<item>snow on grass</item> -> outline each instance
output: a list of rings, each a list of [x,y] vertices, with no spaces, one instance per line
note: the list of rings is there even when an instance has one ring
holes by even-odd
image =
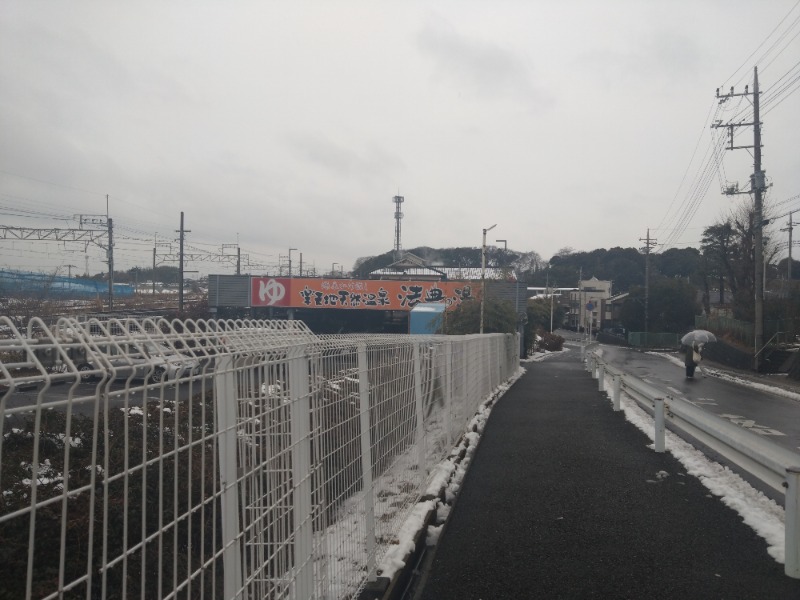
[[[424,517],[432,510],[436,510],[436,524],[428,527],[426,543],[435,543],[441,530],[441,525],[449,514],[450,506],[457,495],[467,470],[481,437],[483,430],[495,403],[527,370],[520,367],[515,374],[506,382],[498,386],[479,407],[467,425],[466,431],[459,441],[446,458],[433,467],[427,481],[425,497],[436,496],[443,492],[446,500],[445,504],[441,500],[423,500],[415,506],[399,531],[396,542],[378,563],[378,569],[383,577],[392,578],[398,570],[405,566],[404,558],[414,547],[414,541],[424,525]]]

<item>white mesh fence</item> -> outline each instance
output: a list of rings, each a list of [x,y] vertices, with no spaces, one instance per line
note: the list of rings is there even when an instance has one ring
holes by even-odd
[[[61,320],[51,328],[36,320],[22,333],[8,320],[0,317],[0,564],[4,573],[0,598],[354,598],[377,574],[377,566],[425,490],[432,468],[447,456],[481,403],[518,369],[517,339],[512,335],[434,336],[373,335],[318,337],[299,321]]]

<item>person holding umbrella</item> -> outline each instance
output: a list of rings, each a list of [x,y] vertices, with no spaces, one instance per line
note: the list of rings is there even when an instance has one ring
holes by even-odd
[[[693,378],[696,367],[698,367],[702,358],[702,351],[704,344],[695,341],[688,345],[685,354],[685,359],[686,377],[690,379]]]
[[[689,379],[693,378],[695,370],[702,359],[702,353],[705,343],[716,341],[716,337],[712,333],[705,330],[693,330],[681,338],[681,343],[686,346],[685,357],[686,377]]]

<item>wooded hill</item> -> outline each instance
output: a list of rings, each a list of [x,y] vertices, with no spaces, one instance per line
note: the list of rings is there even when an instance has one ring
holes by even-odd
[[[644,285],[645,273],[645,255],[634,248],[623,248],[599,249],[588,252],[576,252],[566,249],[550,259],[549,264],[533,251],[524,252],[488,246],[486,256],[486,266],[513,269],[520,281],[532,286],[544,286],[548,283],[557,287],[578,287],[578,282],[581,277],[585,280],[592,277],[612,281],[614,294],[629,291],[631,287]],[[651,277],[684,278],[696,285],[701,285],[703,277],[703,261],[699,250],[692,248],[669,250],[661,254],[650,254]],[[460,267],[481,267],[481,249],[465,247],[436,249],[428,247],[418,247],[408,251],[435,266]],[[394,252],[388,252],[378,256],[361,258],[356,263],[353,270],[354,277],[366,277],[369,272],[388,266],[394,262]]]

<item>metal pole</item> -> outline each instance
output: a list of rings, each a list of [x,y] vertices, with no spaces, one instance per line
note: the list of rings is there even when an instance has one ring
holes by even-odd
[[[298,249],[294,248],[289,248],[288,259],[288,269],[289,275],[288,273],[289,278],[292,278],[292,257],[291,255],[292,251],[296,251]]]
[[[758,76],[757,67],[754,67],[754,81],[753,98],[754,116],[753,120],[754,126],[754,169],[752,185],[755,200],[754,209],[754,237],[755,251],[754,255],[755,267],[754,279],[755,295],[755,334],[754,369],[758,370],[760,363],[760,351],[763,345],[764,332],[763,313],[763,285],[761,269],[763,269],[763,241],[762,194],[765,182],[761,164],[761,138]]]
[[[375,554],[376,544],[375,492],[373,484],[372,471],[373,466],[370,423],[369,390],[367,344],[362,341],[358,345],[359,397],[360,408],[359,413],[361,453],[361,460],[365,515],[367,562],[367,577],[369,582],[373,582],[377,579]]]
[[[180,220],[179,243],[179,312],[183,313],[184,305],[184,212],[181,210]]]
[[[114,296],[113,292],[114,280],[114,269],[113,246],[113,221],[111,218],[107,218],[108,230],[108,258],[109,280],[108,287],[109,307],[109,311],[112,311],[114,307]]]
[[[665,421],[664,398],[655,398],[654,401],[655,425],[655,437],[654,441],[655,451],[662,454],[665,450]]]
[[[485,283],[486,241],[486,236],[487,232],[493,229],[497,225],[495,224],[483,229],[481,263],[481,292],[480,315],[479,333],[483,335],[484,329],[484,308],[486,289]]]
[[[612,392],[613,410],[618,412],[621,408],[620,407],[621,380],[621,375],[615,375],[613,379],[613,394]]]
[[[792,266],[792,235],[793,225],[792,220],[793,214],[791,211],[789,214],[789,222],[788,227],[789,231],[788,244],[789,242],[788,252],[787,279],[789,283],[789,293],[791,293]]]

